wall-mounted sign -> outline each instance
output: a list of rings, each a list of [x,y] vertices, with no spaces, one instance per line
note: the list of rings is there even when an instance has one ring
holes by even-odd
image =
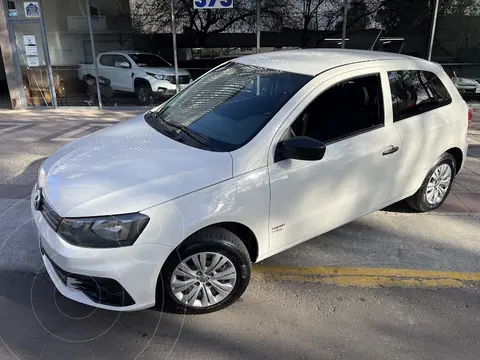
[[[29,55],[38,55],[38,50],[36,45],[28,45],[30,46],[25,46],[26,53],[27,57]]]
[[[17,10],[15,9],[8,9],[8,17],[17,17],[18,15]]]
[[[36,45],[36,40],[35,35],[23,35],[23,41],[25,46],[34,45]]]
[[[36,56],[28,56],[27,59],[27,65],[30,67],[36,67],[40,66],[39,58]]]
[[[233,0],[193,0],[194,8],[195,9],[220,9],[233,8]]]
[[[27,18],[33,18],[40,17],[40,11],[38,2],[25,2],[23,3],[24,7],[25,15]]]

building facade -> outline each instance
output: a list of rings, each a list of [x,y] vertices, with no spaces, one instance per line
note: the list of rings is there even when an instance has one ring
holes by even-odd
[[[194,0],[40,0],[36,1],[2,0],[0,11],[0,107],[17,109],[74,107],[147,106],[163,101],[163,97],[153,96],[156,91],[148,80],[150,68],[169,68],[177,57],[179,70],[185,69],[195,78],[217,65],[231,58],[260,51],[274,51],[299,48],[344,48],[387,51],[427,58],[440,63],[455,81],[467,100],[480,99],[480,0],[315,0],[220,0],[216,1]],[[172,26],[172,4],[176,25],[176,50],[173,45]],[[213,9],[204,9],[213,4]]]

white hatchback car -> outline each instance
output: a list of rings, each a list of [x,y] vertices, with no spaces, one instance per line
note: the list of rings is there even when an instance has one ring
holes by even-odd
[[[439,207],[448,195],[454,178],[464,163],[467,151],[468,108],[450,79],[438,65],[420,59],[388,53],[346,50],[300,50],[269,53],[238,58],[213,69],[167,102],[142,116],[123,122],[67,145],[47,159],[41,167],[31,204],[45,266],[56,287],[67,297],[85,304],[112,310],[137,310],[151,307],[159,302],[173,305],[174,309],[195,313],[204,313],[225,307],[241,296],[249,283],[252,264],[402,199],[419,211],[429,211]]]

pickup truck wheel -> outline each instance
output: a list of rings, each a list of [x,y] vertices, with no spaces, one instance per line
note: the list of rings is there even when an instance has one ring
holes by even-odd
[[[149,105],[151,103],[152,97],[152,91],[150,85],[145,84],[141,84],[136,87],[135,90],[136,95],[141,104],[145,105]]]
[[[157,306],[161,305],[163,299],[166,308],[178,313],[202,314],[219,310],[228,306],[238,299],[244,292],[249,284],[251,273],[251,261],[247,250],[243,242],[233,233],[225,229],[217,227],[211,227],[194,234],[183,243],[169,256],[164,265],[157,286]]]

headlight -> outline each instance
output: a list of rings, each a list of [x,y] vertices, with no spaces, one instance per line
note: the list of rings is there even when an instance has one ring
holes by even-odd
[[[113,216],[88,218],[79,218],[63,219],[60,224],[58,230],[58,234],[66,241],[74,245],[86,247],[107,248],[129,246],[133,244],[141,233],[149,221],[149,217],[145,215],[136,213],[137,214],[129,214]]]
[[[151,76],[158,80],[166,80],[166,76],[158,74],[151,73],[147,72],[147,75]]]
[[[43,187],[45,186],[46,178],[45,170],[43,169],[43,165],[40,169],[38,176],[37,183],[38,183],[38,187]]]

